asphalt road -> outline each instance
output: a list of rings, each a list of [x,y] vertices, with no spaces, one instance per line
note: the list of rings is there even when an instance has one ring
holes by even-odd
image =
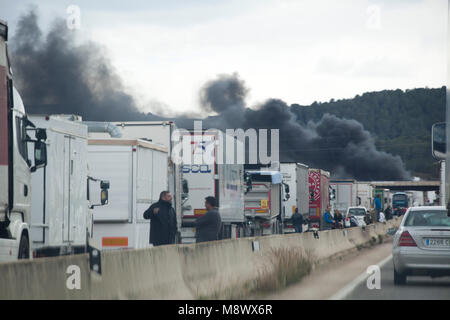
[[[352,290],[344,299],[363,300],[395,300],[399,299],[414,300],[426,300],[431,299],[435,300],[450,299],[450,277],[445,277],[437,278],[408,276],[406,285],[398,286],[394,286],[393,279],[393,263],[392,258],[380,268],[381,274],[381,289],[367,289],[367,277]]]

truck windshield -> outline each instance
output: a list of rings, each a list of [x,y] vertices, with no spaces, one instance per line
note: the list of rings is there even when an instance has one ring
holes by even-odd
[[[400,202],[405,201],[407,200],[407,196],[402,194],[397,194],[399,195],[394,195],[393,197],[393,201],[398,202],[396,201]]]
[[[361,208],[353,208],[349,209],[349,215],[360,216],[364,216],[366,213],[365,209]]]
[[[405,226],[422,226],[443,227],[450,227],[450,217],[448,217],[446,211],[427,211],[411,211],[408,215],[405,222]]]

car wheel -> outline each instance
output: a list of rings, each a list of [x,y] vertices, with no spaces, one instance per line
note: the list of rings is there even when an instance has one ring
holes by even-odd
[[[403,273],[399,273],[394,269],[394,284],[397,285],[402,285],[406,284],[406,280],[407,276]]]

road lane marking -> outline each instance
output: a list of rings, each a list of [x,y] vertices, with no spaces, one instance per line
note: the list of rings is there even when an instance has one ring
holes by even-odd
[[[356,287],[365,281],[370,275],[365,272],[361,274],[342,289],[328,299],[329,300],[342,300],[346,298]],[[392,259],[392,254],[389,255],[389,256],[376,264],[380,269]]]

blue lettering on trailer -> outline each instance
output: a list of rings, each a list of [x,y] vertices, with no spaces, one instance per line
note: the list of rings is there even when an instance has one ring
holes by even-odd
[[[183,168],[183,173],[211,173],[211,169],[209,165],[184,165]]]

